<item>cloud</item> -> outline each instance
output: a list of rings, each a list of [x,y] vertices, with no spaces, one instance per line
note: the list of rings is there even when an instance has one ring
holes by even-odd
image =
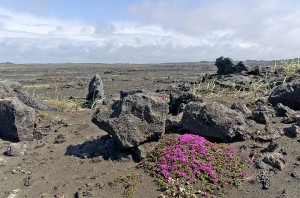
[[[101,22],[93,23],[85,21],[61,19],[47,16],[38,16],[24,12],[18,12],[0,7],[0,62],[8,61],[17,63],[32,62],[128,62],[133,63],[176,62],[189,61],[212,60],[222,55],[231,57],[237,60],[254,59],[272,59],[293,58],[300,55],[300,39],[298,39],[300,31],[300,15],[298,11],[300,7],[296,2],[280,0],[253,1],[231,0],[205,0],[201,1],[195,0],[158,0],[154,1],[140,1],[129,6],[128,11],[132,18],[132,21]]]

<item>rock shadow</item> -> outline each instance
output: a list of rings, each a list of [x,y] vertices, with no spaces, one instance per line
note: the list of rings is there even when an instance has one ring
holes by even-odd
[[[126,149],[122,148],[109,134],[107,135],[101,136],[101,137],[95,140],[89,141],[87,141],[82,144],[74,145],[69,145],[66,150],[65,155],[71,156],[75,156],[84,159],[90,158],[90,159],[99,157],[103,157],[104,160],[122,161],[127,160],[132,160],[136,161],[134,156],[133,155],[133,149]]]

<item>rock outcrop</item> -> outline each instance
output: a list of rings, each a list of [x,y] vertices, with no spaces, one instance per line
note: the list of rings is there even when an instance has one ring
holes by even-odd
[[[145,142],[157,139],[163,135],[165,131],[165,123],[168,112],[168,105],[158,98],[148,95],[144,93],[136,93],[138,94],[129,95],[116,102],[110,109],[104,110],[104,108],[98,109],[95,113],[92,118],[92,122],[105,131],[112,135],[114,139],[118,141],[123,148],[128,148],[137,146]]]
[[[0,99],[0,138],[4,138],[13,141],[28,141],[33,139],[33,134],[35,122],[35,111],[33,108],[29,107],[24,104],[16,97],[10,97],[12,98]]]
[[[187,104],[191,102],[194,102],[201,101],[199,97],[195,96],[193,93],[185,91],[183,91],[179,89],[175,89],[170,92],[170,100],[169,105],[170,113],[176,115],[182,112],[186,105]]]
[[[275,106],[276,105],[279,103],[281,103],[286,106],[294,110],[300,110],[300,81],[294,81],[277,87],[273,90],[269,97],[269,102]]]
[[[86,97],[86,101],[84,105],[82,106],[90,108],[96,104],[100,99],[104,99],[104,92],[103,83],[99,75],[97,73],[91,80],[89,83],[88,88],[88,93]]]
[[[208,104],[200,104],[192,103],[187,105],[183,113],[182,124],[184,128],[192,133],[211,138],[215,138],[221,141],[227,142],[236,138],[239,139],[245,139],[245,130],[246,125],[242,113],[234,111],[235,110],[230,109],[223,105],[215,102]]]

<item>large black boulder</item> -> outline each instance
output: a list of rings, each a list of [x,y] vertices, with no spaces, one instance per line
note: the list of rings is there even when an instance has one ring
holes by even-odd
[[[269,102],[273,105],[275,106],[276,105],[279,103],[281,103],[286,106],[294,110],[300,110],[300,80],[292,82],[286,84],[282,84],[282,85],[275,88],[272,92],[269,97]]]

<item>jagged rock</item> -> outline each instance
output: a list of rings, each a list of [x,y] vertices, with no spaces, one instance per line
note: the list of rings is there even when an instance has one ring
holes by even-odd
[[[272,153],[274,154],[270,154],[266,156],[263,160],[264,162],[281,171],[285,168],[286,162],[286,161],[280,153]]]
[[[298,180],[300,180],[300,172],[298,171],[293,171],[291,174],[292,177]]]
[[[246,65],[241,61],[240,62],[239,61],[237,65],[235,65],[235,69],[237,73],[240,73],[244,71],[248,71],[249,69],[250,68]]]
[[[294,117],[296,118],[295,119],[296,125],[300,127],[300,116],[298,115]]]
[[[13,141],[29,141],[33,139],[33,134],[35,122],[35,110],[32,108],[25,105],[16,97],[11,97],[13,98],[1,99],[0,100],[0,138],[4,138]]]
[[[262,66],[255,66],[248,69],[250,70],[247,72],[249,75],[259,75],[263,73],[263,69]]]
[[[103,99],[104,99],[104,94],[103,83],[99,75],[97,73],[91,80],[89,83],[88,88],[88,93],[86,97],[86,103],[82,106],[90,108],[95,104],[96,104],[98,100]]]
[[[255,110],[253,112],[253,119],[258,123],[265,124],[269,123],[269,111],[267,106],[261,105],[263,106],[261,106]]]
[[[105,131],[112,135],[124,148],[128,148],[137,146],[143,143],[148,141],[157,139],[163,135],[165,131],[165,124],[166,118],[168,111],[168,105],[158,98],[142,93],[137,93],[139,94],[129,95],[116,102],[112,107],[112,109],[105,110],[104,108],[97,110],[94,114],[92,118],[92,122]]]
[[[5,81],[0,81],[0,86],[1,88],[3,84],[4,85],[9,87],[15,91],[19,91],[22,87],[22,86],[19,82],[15,81],[3,80]]]
[[[279,103],[281,103],[286,106],[294,110],[300,110],[300,81],[296,81],[289,83],[279,86],[273,90],[269,97],[269,102],[275,106],[276,105]]]
[[[192,133],[198,134],[199,135],[217,139],[223,141],[229,141],[235,138],[240,139],[245,139],[245,129],[246,125],[243,117],[241,113],[228,108],[221,104],[215,102],[207,104],[199,104],[191,103],[187,105],[183,113],[182,122],[183,127]]]
[[[17,93],[15,91],[20,89],[21,88],[21,84],[17,82],[7,81],[0,81],[0,99],[4,99],[8,97],[13,97],[17,96]]]
[[[60,144],[66,141],[65,138],[66,137],[62,134],[60,134],[56,136],[54,140],[54,144]]]
[[[218,69],[217,72],[218,75],[223,75],[230,74],[235,72],[235,68],[233,62],[234,61],[230,58],[224,58],[222,55],[221,57],[216,59],[215,66],[217,66]]]
[[[261,171],[263,172],[260,172],[257,176],[258,183],[259,181],[262,185],[262,189],[268,190],[270,188],[271,184],[271,177],[270,172],[266,171]]]
[[[255,164],[255,168],[260,169],[265,169],[266,167],[266,165],[263,161],[259,160],[260,161],[256,161]]]
[[[257,135],[257,139],[264,141],[270,141],[274,139],[280,138],[284,133],[282,129],[278,126],[274,124],[266,124],[266,127],[265,125],[264,131],[258,133]]]
[[[186,104],[191,103],[189,102],[197,101],[201,102],[200,98],[193,94],[189,92],[182,91],[177,89],[178,90],[172,90],[170,93],[169,112],[175,115],[176,115],[182,112]]]
[[[295,111],[286,106],[285,106],[281,103],[279,103],[277,104],[275,110],[276,108],[276,115],[279,116],[283,116],[290,117],[294,115],[295,113]]]
[[[287,130],[290,135],[290,136],[295,137],[299,137],[300,135],[300,127],[295,124],[294,124],[289,128]]]
[[[256,68],[251,68],[243,63],[242,61],[238,62],[238,64],[236,65],[234,65],[233,60],[230,58],[224,58],[222,55],[221,57],[216,59],[215,66],[217,66],[218,69],[217,72],[218,75],[223,75],[239,73],[247,74],[249,72],[250,72],[249,74],[256,74],[256,75],[260,74],[262,69],[258,67]]]
[[[18,143],[10,143],[8,147],[7,148],[6,154],[9,156],[22,156],[24,155],[26,151],[29,146],[29,142],[20,142]]]
[[[18,99],[28,106],[33,108],[37,110],[47,111],[52,110],[57,110],[57,109],[46,104],[42,102],[35,98],[34,98],[27,93],[22,91],[18,91]]]
[[[271,141],[267,147],[264,149],[260,151],[262,152],[274,152],[279,146],[276,142],[272,141]]]
[[[243,113],[244,117],[247,118],[251,116],[252,116],[252,111],[248,108],[246,104],[234,103],[233,105],[232,103],[231,109],[235,109],[241,111],[239,112]]]
[[[294,116],[290,117],[283,117],[281,121],[282,123],[289,124],[296,123],[296,117]]]

